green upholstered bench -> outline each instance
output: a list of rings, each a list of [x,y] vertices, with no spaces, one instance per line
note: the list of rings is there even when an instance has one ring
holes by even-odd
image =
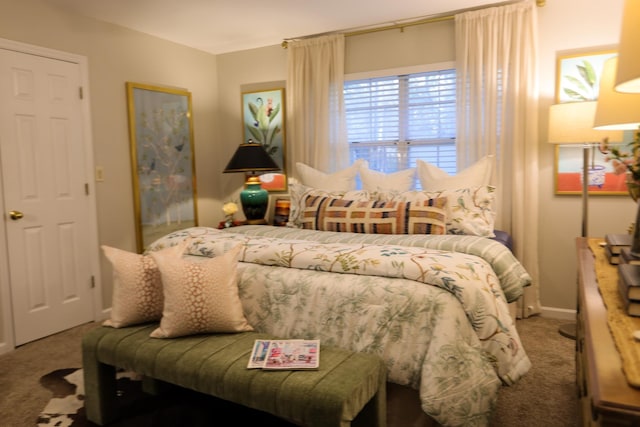
[[[319,369],[306,371],[267,371],[246,368],[255,339],[275,339],[264,333],[248,332],[229,334],[207,334],[167,339],[149,338],[150,332],[156,328],[157,323],[123,328],[99,327],[87,333],[82,340],[86,414],[89,420],[99,425],[104,425],[118,418],[116,405],[116,367],[144,375],[145,391],[153,390],[153,382],[158,380],[193,390],[266,412],[303,426],[334,427],[355,426],[386,427],[386,369],[381,359],[375,355],[351,352],[321,345]]]

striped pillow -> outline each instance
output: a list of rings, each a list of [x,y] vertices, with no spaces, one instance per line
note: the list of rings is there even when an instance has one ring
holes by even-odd
[[[348,232],[378,234],[446,234],[446,210],[447,198],[445,197],[424,200],[420,202],[408,202],[388,201],[390,202],[349,200],[320,196],[308,196],[305,200],[304,207],[300,216],[302,228],[326,231]]]

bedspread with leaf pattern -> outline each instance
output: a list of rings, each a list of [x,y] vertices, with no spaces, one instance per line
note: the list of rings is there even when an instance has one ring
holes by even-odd
[[[530,364],[511,319],[500,281],[489,263],[476,255],[396,244],[344,243],[323,243],[307,240],[254,236],[202,227],[194,227],[172,233],[153,243],[148,250],[158,250],[191,238],[187,251],[192,256],[217,256],[239,243],[243,245],[238,272],[238,285],[245,316],[256,330],[288,338],[318,338],[323,344],[379,354],[386,361],[389,381],[419,389],[423,410],[441,424],[447,426],[470,425],[488,425],[501,383],[511,385],[529,370]]]

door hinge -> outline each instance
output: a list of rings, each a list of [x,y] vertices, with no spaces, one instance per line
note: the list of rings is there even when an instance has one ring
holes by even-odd
[[[95,287],[95,276],[92,275],[91,278],[91,288],[94,289]]]
[[[89,185],[88,183],[85,183],[85,194],[88,195],[90,194]]]
[[[82,101],[83,97],[83,88],[81,85],[79,88],[79,97]]]

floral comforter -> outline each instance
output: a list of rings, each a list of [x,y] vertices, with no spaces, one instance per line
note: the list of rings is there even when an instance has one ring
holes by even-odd
[[[514,274],[508,274],[501,280],[494,270],[504,256],[488,256],[489,262],[477,255],[431,248],[416,244],[405,246],[399,243],[337,242],[314,242],[313,235],[321,240],[327,237],[327,232],[312,232],[293,238],[251,235],[255,233],[287,233],[282,227],[248,226],[224,230],[195,227],[172,233],[153,243],[148,250],[153,251],[191,239],[187,252],[193,256],[216,256],[238,244],[243,245],[238,272],[240,298],[249,323],[257,330],[288,338],[318,338],[322,344],[379,354],[386,361],[389,381],[418,389],[423,410],[443,426],[488,425],[500,384],[512,385],[529,370],[530,364],[509,313],[502,283],[520,282],[522,287],[527,284],[526,272],[503,266]],[[485,249],[479,252],[494,253]]]

